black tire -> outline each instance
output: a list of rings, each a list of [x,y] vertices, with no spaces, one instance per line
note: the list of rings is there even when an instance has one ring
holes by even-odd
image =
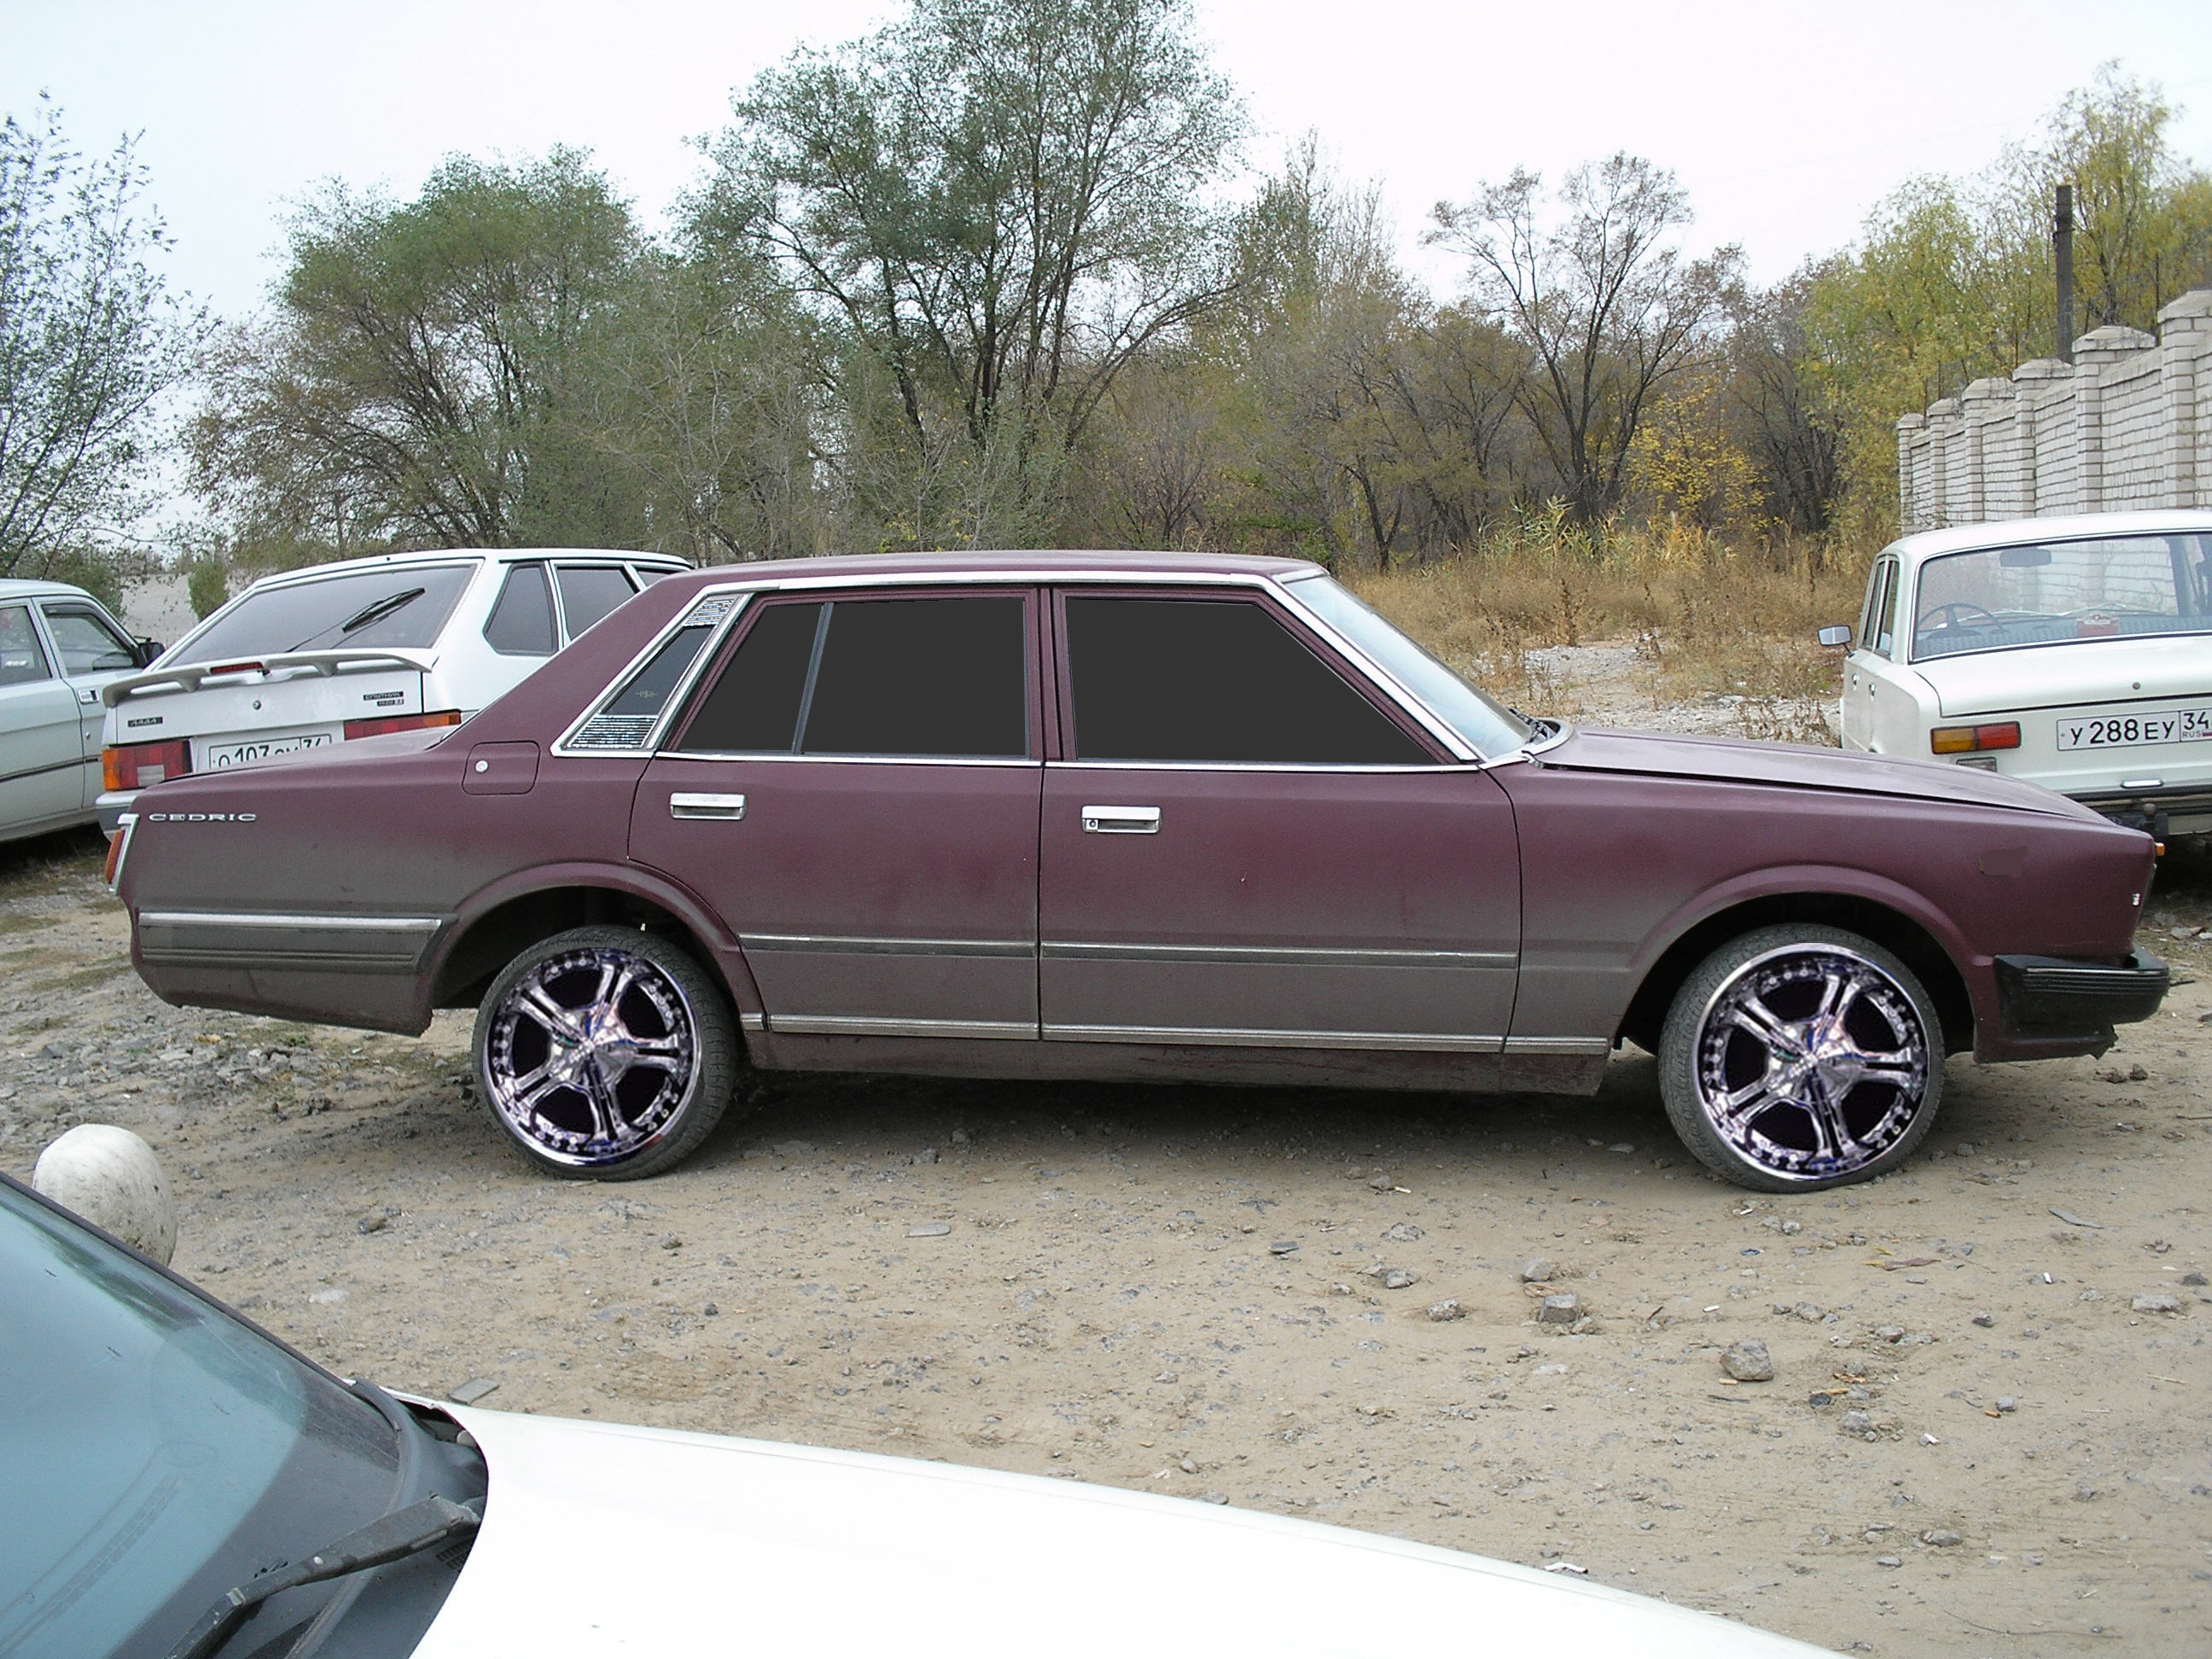
[[[1905,963],[1874,942],[1835,927],[1806,924],[1768,927],[1740,937],[1707,957],[1677,991],[1662,1028],[1658,1054],[1662,1097],[1676,1133],[1694,1157],[1737,1186],[1764,1192],[1805,1192],[1848,1185],[1887,1173],[1909,1158],[1935,1121],[1941,1097],[1944,1048],[1940,1020],[1923,987]]]
[[[550,937],[521,951],[496,978],[478,1010],[471,1046],[477,1083],[487,1109],[514,1145],[540,1170],[568,1179],[629,1180],[660,1174],[695,1152],[720,1121],[744,1067],[727,999],[708,971],[681,946],[648,932],[614,926],[592,926]]]

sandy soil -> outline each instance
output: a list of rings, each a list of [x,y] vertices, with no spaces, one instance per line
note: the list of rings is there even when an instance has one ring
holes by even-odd
[[[2174,862],[2145,933],[2189,981],[2104,1060],[1984,1068],[1957,1060],[1931,1149],[1905,1173],[1840,1194],[1757,1200],[1705,1176],[1670,1139],[1648,1059],[1620,1059],[1597,1100],[777,1078],[684,1169],[653,1182],[607,1188],[543,1181],[508,1154],[465,1087],[466,1025],[448,1015],[419,1042],[162,1007],[127,969],[125,921],[97,884],[97,837],[81,834],[0,849],[0,1165],[25,1176],[40,1146],[75,1121],[122,1122],[155,1145],[181,1201],[179,1268],[337,1370],[432,1394],[496,1386],[483,1403],[947,1459],[1207,1498],[1552,1565],[1851,1651],[1890,1655],[2184,1655],[2212,1651],[2212,1436],[2206,1425],[2212,1136],[2212,860]],[[1747,1338],[1768,1346],[1774,1381],[1735,1382],[1721,1356]],[[1585,1316],[1571,1328],[1536,1322],[1540,1296],[1572,1292]]]

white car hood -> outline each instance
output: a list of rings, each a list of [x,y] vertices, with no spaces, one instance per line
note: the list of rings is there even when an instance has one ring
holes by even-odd
[[[1634,1595],[1494,1561],[1351,1531],[1099,1486],[819,1449],[447,1407],[478,1441],[490,1471],[484,1522],[455,1588],[416,1651],[416,1659],[607,1656],[808,1655],[993,1659],[994,1656],[1194,1653],[1283,1659],[1516,1651],[1574,1659],[1789,1659],[1820,1650]]]
[[[1936,691],[1943,716],[1959,717],[2212,693],[2212,636],[2202,635],[2138,635],[2107,641],[2081,641],[1930,659],[1911,665]]]

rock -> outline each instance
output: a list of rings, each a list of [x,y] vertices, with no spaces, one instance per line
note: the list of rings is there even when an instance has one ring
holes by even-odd
[[[1518,1274],[1523,1283],[1548,1283],[1554,1276],[1556,1270],[1554,1264],[1544,1258],[1534,1258],[1524,1263]]]
[[[34,1165],[31,1183],[35,1189],[158,1262],[166,1266],[173,1257],[177,1235],[175,1206],[159,1161],[145,1141],[129,1130],[113,1125],[86,1123],[68,1130],[44,1149]]]
[[[1419,1282],[1419,1275],[1412,1271],[1401,1268],[1387,1269],[1382,1276],[1382,1284],[1386,1289],[1399,1290],[1410,1287]]]
[[[1417,1242],[1424,1237],[1424,1231],[1418,1225],[1404,1223],[1395,1224],[1384,1231],[1382,1237],[1386,1241],[1401,1243]]]
[[[1731,1346],[1722,1356],[1722,1367],[1729,1377],[1743,1382],[1763,1382],[1774,1380],[1775,1370],[1766,1345],[1762,1340],[1748,1339]]]
[[[2137,1063],[2130,1066],[2128,1074],[2128,1080],[2137,1082],[2148,1080],[2149,1074],[2142,1065]]]
[[[1379,1193],[1385,1193],[1392,1191],[1395,1184],[1392,1177],[1386,1174],[1378,1173],[1367,1180],[1366,1185],[1371,1189]]]
[[[1876,1565],[1887,1568],[1895,1568],[1902,1565],[1901,1558],[1894,1555],[1884,1555],[1876,1558]]]
[[[951,1224],[939,1222],[917,1224],[907,1229],[905,1236],[909,1238],[930,1238],[947,1237],[951,1231]]]
[[[1458,1300],[1448,1298],[1430,1304],[1426,1310],[1426,1317],[1433,1322],[1447,1322],[1460,1320],[1465,1316],[1466,1310]]]
[[[2203,1272],[2191,1271],[2183,1274],[2179,1281],[2182,1285],[2191,1287],[2203,1287],[2207,1285],[2208,1282],[2207,1277]]]
[[[1225,1506],[1230,1501],[1227,1494],[1216,1491],[1210,1491],[1200,1494],[1198,1502]]]
[[[931,1146],[922,1149],[913,1155],[912,1163],[917,1165],[935,1165],[940,1161],[940,1154],[938,1148]]]
[[[1571,1325],[1582,1316],[1579,1297],[1573,1293],[1559,1293],[1542,1297],[1537,1315],[1538,1323],[1553,1325]]]
[[[334,1286],[322,1289],[311,1293],[308,1299],[312,1304],[322,1305],[336,1305],[347,1300],[348,1291],[343,1287]]]
[[[1892,1325],[1874,1328],[1873,1334],[1881,1340],[1890,1343],[1902,1342],[1906,1334],[1904,1328]]]
[[[1920,1541],[1929,1547],[1941,1548],[1952,1548],[1960,1547],[1963,1541],[1962,1535],[1956,1531],[1937,1528],[1926,1531],[1920,1534]]]
[[[679,1236],[672,1233],[662,1236],[659,1242],[659,1247],[665,1250],[672,1252],[681,1249],[684,1242]]]
[[[2179,1313],[2183,1305],[2179,1297],[2162,1291],[2136,1296],[2131,1302],[2131,1310],[2141,1313]]]
[[[2011,1414],[2018,1410],[2018,1401],[2013,1396],[1999,1396],[1995,1402],[1995,1408],[2000,1414]]]
[[[972,1137],[969,1132],[963,1127],[957,1127],[951,1131],[948,1138],[952,1144],[958,1146],[965,1146],[971,1144]]]
[[[1982,1310],[1972,1316],[1972,1323],[1978,1327],[1987,1328],[1993,1328],[1996,1322],[1994,1313],[1989,1310]]]
[[[380,1212],[374,1212],[362,1216],[356,1222],[356,1231],[364,1235],[382,1231],[388,1227],[390,1218]]]
[[[473,1405],[498,1389],[501,1385],[497,1381],[475,1376],[448,1390],[447,1398],[464,1406]]]
[[[1174,1384],[1177,1380],[1177,1374],[1170,1370],[1164,1370],[1156,1376],[1155,1382],[1163,1384]]]
[[[1273,1242],[1268,1247],[1270,1254],[1276,1256],[1285,1256],[1293,1253],[1299,1249],[1299,1242],[1295,1240]]]
[[[1876,1431],[1871,1415],[1864,1410],[1852,1410],[1844,1413],[1838,1425],[1838,1431],[1845,1435],[1869,1440],[1875,1438]]]
[[[703,1316],[712,1317],[719,1316],[719,1307],[715,1302],[709,1300],[702,1304],[700,1311]]]
[[[1186,1455],[1179,1460],[1178,1467],[1187,1474],[1195,1474],[1200,1472],[1198,1465],[1191,1456]]]

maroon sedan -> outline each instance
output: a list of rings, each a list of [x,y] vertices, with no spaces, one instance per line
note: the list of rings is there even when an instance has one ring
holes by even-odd
[[[668,1169],[709,1135],[744,1066],[1005,1077],[1182,1079],[1589,1093],[1624,1039],[1657,1053],[1666,1109],[1693,1154],[1743,1186],[1802,1191],[1864,1179],[1898,1165],[1930,1127],[1948,1053],[2003,1060],[2097,1053],[2159,1006],[2168,975],[2131,941],[2153,871],[2154,843],[2037,787],[1944,765],[1745,743],[1579,731],[1508,711],[1468,686],[1309,563],[1146,553],[944,555],[762,563],[664,579],[457,731],[368,740],[246,771],[183,778],[143,794],[116,848],[139,971],[168,1001],[416,1033],[439,1007],[476,1007],[475,1066],[493,1117],[532,1160],[561,1176],[627,1179]]]

